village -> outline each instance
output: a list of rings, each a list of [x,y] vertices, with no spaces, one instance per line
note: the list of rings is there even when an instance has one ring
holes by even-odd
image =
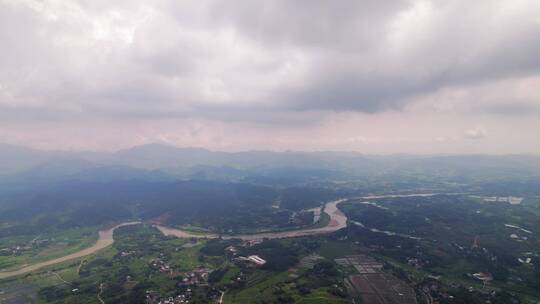
[[[214,270],[201,265],[194,268],[189,271],[183,272],[176,271],[167,260],[164,254],[160,254],[150,261],[150,267],[156,273],[165,274],[172,280],[176,280],[177,291],[174,296],[161,296],[158,291],[150,290],[146,290],[146,304],[178,304],[191,303],[195,294],[203,291],[205,294],[205,298],[212,299],[216,299],[224,292],[210,286],[209,281],[210,276]],[[225,252],[228,258],[227,263],[232,263],[242,269],[260,267],[266,264],[266,260],[257,255],[253,255],[243,256],[238,254],[240,247],[249,247],[260,243],[260,240],[252,240],[244,242],[238,246],[229,246],[225,248]],[[245,279],[241,271],[234,279],[238,283]]]
[[[44,239],[39,239],[39,237],[37,237],[25,244],[20,244],[14,245],[0,249],[0,256],[9,256],[13,255],[14,256],[23,254],[32,250],[46,246],[51,242],[55,240],[46,238]]]

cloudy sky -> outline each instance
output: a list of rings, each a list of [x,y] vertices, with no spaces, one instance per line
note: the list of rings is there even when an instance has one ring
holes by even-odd
[[[0,142],[50,149],[113,150],[153,142],[230,151],[253,149],[288,150],[343,150],[370,153],[540,153],[540,0],[364,1],[264,1],[147,1],[110,1],[0,0]]]

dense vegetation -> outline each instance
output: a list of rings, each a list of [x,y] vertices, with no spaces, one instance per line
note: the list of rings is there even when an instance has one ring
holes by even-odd
[[[289,220],[292,213],[287,206],[295,210],[299,206],[318,206],[329,194],[316,201],[311,200],[322,192],[318,190],[309,188],[288,188],[281,190],[270,187],[241,183],[231,183],[200,181],[162,182],[125,181],[100,183],[76,182],[61,184],[48,188],[7,195],[0,197],[0,220],[5,224],[0,227],[0,237],[33,236],[45,232],[49,232],[79,227],[103,225],[129,219],[150,219],[159,217],[170,225],[181,225],[188,224],[227,233],[253,230],[259,228],[275,228],[292,226]],[[279,196],[283,197],[282,202],[285,206],[278,209],[271,207],[277,202]]]
[[[342,207],[354,224],[348,227],[348,236],[361,244],[375,248],[379,253],[404,265],[412,266],[421,273],[444,277],[447,281],[460,282],[464,284],[474,284],[475,280],[471,274],[482,272],[492,274],[494,286],[535,297],[539,297],[540,273],[537,265],[540,261],[537,254],[539,252],[540,200],[534,199],[524,200],[522,204],[516,205],[500,202],[488,202],[465,196],[452,196],[441,195],[432,197],[390,198],[376,200],[376,205],[357,202],[345,203]]]

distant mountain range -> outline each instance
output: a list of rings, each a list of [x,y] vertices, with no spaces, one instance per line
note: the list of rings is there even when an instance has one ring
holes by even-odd
[[[380,193],[470,193],[493,196],[524,196],[537,195],[540,184],[540,157],[523,155],[493,156],[489,155],[417,156],[406,155],[378,156],[339,152],[279,152],[257,151],[232,153],[211,151],[197,148],[182,148],[153,144],[110,153],[90,152],[45,151],[0,144],[0,220],[18,224],[8,234],[26,233],[33,234],[45,225],[57,227],[72,227],[101,224],[129,218],[151,218],[168,213],[176,224],[198,221],[209,223],[226,230],[255,226],[275,211],[274,204],[278,201],[280,208],[295,210],[310,208],[330,199]],[[20,221],[28,218],[32,225]],[[228,227],[231,217],[235,225]]]
[[[339,180],[354,178],[391,176],[413,176],[417,178],[439,178],[457,181],[464,179],[540,178],[540,157],[528,155],[437,155],[425,156],[403,155],[378,156],[349,152],[279,152],[259,151],[237,152],[233,153],[212,151],[199,148],[181,148],[158,144],[148,144],[114,152],[86,152],[46,151],[4,144],[0,144],[0,183],[6,184],[33,183],[46,183],[65,180],[99,181],[118,180],[159,180],[182,179],[233,180],[245,180],[274,183],[292,183],[300,181]]]

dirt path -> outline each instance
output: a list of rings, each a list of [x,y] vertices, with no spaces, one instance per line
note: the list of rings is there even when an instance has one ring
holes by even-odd
[[[71,283],[65,280],[56,272],[52,271],[53,274],[60,280],[66,284],[70,285],[69,284]]]
[[[101,283],[100,282],[99,290],[100,290],[97,295],[97,298],[101,304],[105,304],[105,303],[101,297],[101,295],[103,291],[103,285],[105,284]]]
[[[80,275],[80,272],[81,268],[85,262],[85,259],[81,259],[81,260],[78,267],[77,268],[77,275]]]
[[[223,290],[221,293],[220,299],[218,301],[219,304],[222,304],[223,302],[223,300],[225,293]]]

